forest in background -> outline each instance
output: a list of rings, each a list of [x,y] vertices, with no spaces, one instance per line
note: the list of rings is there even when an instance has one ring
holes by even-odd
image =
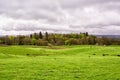
[[[94,35],[89,35],[88,32],[82,33],[77,34],[79,33],[64,34],[60,34],[52,33],[44,32],[46,33],[38,32],[40,33],[36,33],[28,35],[24,35],[10,36],[4,36],[0,37],[0,45],[32,45],[45,46],[49,46],[56,45],[54,46],[67,45],[120,45],[120,39],[116,38],[99,37],[98,37]]]

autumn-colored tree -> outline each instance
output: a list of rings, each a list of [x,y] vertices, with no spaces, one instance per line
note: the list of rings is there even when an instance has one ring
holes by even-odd
[[[41,46],[47,46],[48,45],[48,41],[42,40],[44,39],[40,39],[36,41],[36,45]]]
[[[101,37],[100,38],[93,35],[89,35],[88,32],[84,33],[79,33],[81,34],[76,33],[66,34],[61,34],[49,33],[49,35],[47,31],[45,34],[42,34],[42,32],[38,32],[40,33],[29,34],[31,35],[26,35],[10,36],[6,36],[0,37],[0,44],[11,45],[42,45],[40,46],[45,45],[49,45],[47,44],[56,45],[93,45],[97,44],[102,45],[120,45],[120,39],[113,38]]]
[[[31,45],[32,43],[32,39],[28,37],[25,37],[23,40],[23,44],[26,45]]]

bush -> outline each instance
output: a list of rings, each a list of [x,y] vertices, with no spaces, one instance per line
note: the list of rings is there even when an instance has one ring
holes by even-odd
[[[78,45],[79,43],[80,42],[76,39],[70,38],[72,39],[69,39],[65,41],[65,45]]]
[[[60,45],[64,45],[64,40],[62,39],[57,39],[56,44],[55,45],[59,46]]]
[[[26,45],[31,45],[32,42],[31,38],[27,37],[23,39],[23,44]]]
[[[53,45],[49,43],[48,46],[49,47],[53,47]]]
[[[36,41],[36,45],[41,46],[48,46],[48,41],[45,41],[41,39],[40,39]]]

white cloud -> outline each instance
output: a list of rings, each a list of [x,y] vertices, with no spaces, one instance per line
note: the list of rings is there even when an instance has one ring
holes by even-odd
[[[7,34],[28,34],[34,32],[42,31],[55,32],[86,32],[86,31],[92,34],[120,34],[120,12],[119,7],[120,1],[118,0],[75,0],[10,0],[1,0],[0,3],[1,7],[0,8],[0,31],[2,35]]]

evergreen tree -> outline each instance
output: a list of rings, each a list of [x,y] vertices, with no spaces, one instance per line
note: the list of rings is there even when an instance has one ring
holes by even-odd
[[[43,37],[42,32],[39,32],[39,38],[42,39]]]
[[[45,34],[45,40],[49,41],[48,40],[48,38],[49,36],[47,31]]]

